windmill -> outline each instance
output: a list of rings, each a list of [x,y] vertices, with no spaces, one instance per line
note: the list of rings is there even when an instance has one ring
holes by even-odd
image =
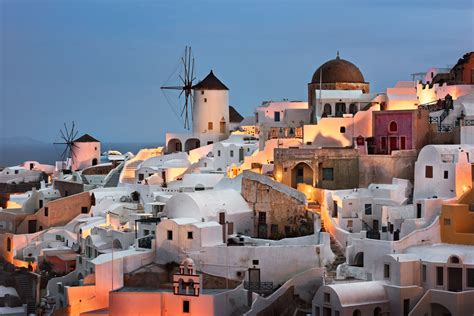
[[[172,73],[168,80],[169,81],[172,76],[176,74],[178,67],[180,69],[178,76],[180,84],[176,85],[165,85],[160,88],[163,90],[175,90],[180,91],[178,99],[184,94],[184,100],[182,105],[173,105],[173,103],[164,91],[163,93],[175,115],[180,119],[184,120],[184,128],[190,130],[189,116],[192,120],[193,96],[193,82],[196,78],[194,76],[194,58],[192,55],[191,47],[186,46],[184,54],[181,58],[177,67],[174,73]]]
[[[76,131],[74,120],[69,129],[65,122],[64,127],[60,129],[60,136],[63,142],[55,142],[54,145],[65,145],[64,149],[61,155],[61,161],[65,161],[70,162],[71,166],[73,161],[76,157],[76,153],[73,149],[78,147],[74,142],[78,133],[77,129]]]

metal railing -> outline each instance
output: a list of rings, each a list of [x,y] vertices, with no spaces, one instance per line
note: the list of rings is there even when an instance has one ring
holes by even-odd
[[[254,282],[244,281],[244,289],[257,293],[261,294],[265,294],[272,293],[273,291],[273,282]]]

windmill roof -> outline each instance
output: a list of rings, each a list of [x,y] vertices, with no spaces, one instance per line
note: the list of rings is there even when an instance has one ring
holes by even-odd
[[[211,70],[209,74],[201,81],[192,87],[193,89],[200,90],[229,90],[214,74],[212,70]]]
[[[244,118],[233,106],[229,106],[229,121],[232,123],[238,123],[242,122]]]
[[[75,140],[72,142],[101,142],[88,134],[85,134]]]

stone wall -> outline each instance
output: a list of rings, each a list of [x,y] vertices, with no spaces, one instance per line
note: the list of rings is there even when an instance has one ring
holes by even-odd
[[[407,179],[413,183],[414,179],[414,169],[417,156],[417,150],[406,150],[404,151],[393,151],[391,155],[361,155],[359,158],[359,187],[368,187],[369,184],[374,183],[392,183],[392,178],[396,178]]]
[[[313,233],[314,229],[313,220],[313,214],[306,209],[306,198],[302,193],[294,189],[285,186],[263,175],[256,177],[254,173],[250,179],[247,171],[242,178],[242,195],[254,212],[254,230],[259,238],[281,239],[282,238],[308,235]]]
[[[346,189],[352,189],[358,187],[359,183],[359,154],[357,149],[347,148],[304,148],[292,149],[277,148],[275,151],[275,166],[274,170],[275,178],[287,185],[296,188],[298,181],[295,180],[295,171],[298,164],[303,163],[309,166],[312,171],[312,183],[306,183],[317,187],[331,190]],[[333,180],[326,180],[323,176],[323,169],[332,167],[333,173]]]

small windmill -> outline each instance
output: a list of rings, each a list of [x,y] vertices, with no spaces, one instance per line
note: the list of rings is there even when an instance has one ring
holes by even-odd
[[[54,145],[65,145],[64,149],[61,155],[61,161],[65,161],[70,162],[69,166],[72,166],[73,161],[76,157],[76,153],[73,149],[78,147],[74,142],[78,133],[77,129],[76,131],[74,120],[69,129],[65,122],[64,127],[60,129],[60,136],[63,142],[55,142]]]
[[[181,58],[178,66],[180,66],[180,72],[178,76],[180,84],[172,86],[165,85],[160,88],[163,90],[175,90],[180,91],[179,98],[184,94],[184,101],[182,106],[178,106],[177,110],[175,105],[174,107],[168,96],[164,93],[166,99],[176,116],[180,119],[184,120],[184,128],[189,130],[190,126],[189,117],[192,121],[193,95],[193,91],[192,89],[194,80],[197,79],[194,76],[194,58],[192,55],[191,47],[186,46],[184,54]],[[169,77],[168,81],[176,73],[176,69],[175,72]]]

